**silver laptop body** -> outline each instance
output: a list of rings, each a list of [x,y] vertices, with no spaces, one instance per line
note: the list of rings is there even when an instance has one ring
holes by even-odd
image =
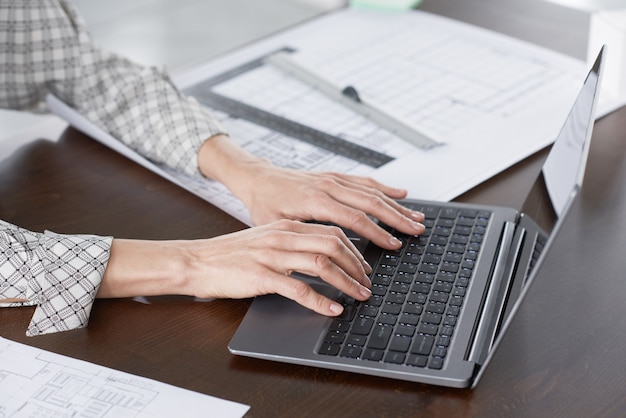
[[[603,48],[598,55],[537,179],[521,209],[453,203],[406,200],[405,205],[437,214],[424,237],[405,237],[437,250],[442,254],[423,253],[415,256],[422,264],[415,268],[408,260],[415,255],[408,249],[396,254],[384,251],[362,240],[361,249],[374,269],[372,275],[378,311],[367,302],[356,303],[316,278],[301,276],[317,291],[345,303],[352,318],[330,318],[319,315],[281,296],[269,295],[255,298],[229,345],[229,350],[237,355],[452,387],[472,387],[476,385],[524,297],[582,185],[598,96]],[[372,327],[376,335],[361,335],[360,329],[365,325]],[[453,244],[433,242],[442,238],[439,234],[452,238]],[[466,250],[456,250],[465,240]],[[466,227],[472,216],[476,223]],[[401,270],[403,274],[391,273],[392,269]],[[391,282],[379,287],[379,281]],[[439,259],[440,264],[426,262]]]

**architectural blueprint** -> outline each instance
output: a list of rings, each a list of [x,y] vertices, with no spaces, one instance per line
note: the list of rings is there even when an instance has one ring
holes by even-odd
[[[242,417],[250,407],[176,387],[138,376],[118,371],[14,342],[0,337],[0,417],[28,417],[32,418],[69,417],[105,418],[112,417],[204,417],[208,416],[231,417]]]

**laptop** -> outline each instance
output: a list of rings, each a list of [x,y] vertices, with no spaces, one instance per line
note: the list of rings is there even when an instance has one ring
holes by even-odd
[[[321,316],[279,295],[263,295],[255,298],[228,346],[232,354],[456,388],[475,387],[487,366],[525,295],[581,188],[595,115],[604,51],[602,47],[574,103],[538,176],[520,209],[449,202],[403,200],[403,204],[425,213],[426,232],[418,236],[408,236],[394,232],[404,243],[399,251],[384,250],[347,231],[371,265],[372,296],[365,302],[355,301],[316,278],[298,275],[317,291],[342,303],[345,307],[343,314],[335,318]]]

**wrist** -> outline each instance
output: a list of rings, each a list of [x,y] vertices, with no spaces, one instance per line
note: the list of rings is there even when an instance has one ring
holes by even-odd
[[[241,199],[246,203],[247,198],[251,195],[255,182],[260,170],[271,165],[269,161],[255,156],[251,154],[231,141],[229,137],[222,134],[218,134],[207,140],[201,147],[198,154],[198,164],[200,172],[206,177],[224,184],[235,196]]]
[[[103,298],[167,295],[173,294],[182,295],[188,294],[185,285],[187,281],[185,275],[187,264],[181,244],[177,241],[153,241],[114,239],[112,243],[110,257],[97,296]]]

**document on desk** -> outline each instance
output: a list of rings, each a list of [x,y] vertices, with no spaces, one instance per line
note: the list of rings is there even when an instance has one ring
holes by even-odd
[[[193,417],[217,416],[222,417],[242,417],[249,410],[248,406],[183,389],[142,377],[118,371],[14,342],[0,337],[0,417],[101,417],[134,417],[167,418],[176,416]]]
[[[410,197],[437,200],[450,200],[551,143],[554,139],[587,71],[586,63],[568,56],[487,30],[424,12],[389,13],[347,8],[325,15],[174,75],[174,80],[180,88],[213,110],[236,142],[254,154],[268,159],[278,166],[370,176],[391,185],[408,189]],[[436,146],[425,148],[411,144],[286,71],[272,64],[267,58],[278,52],[289,54],[290,59],[336,86],[353,88],[361,96],[373,101],[395,119],[401,120],[432,140]],[[245,207],[222,186],[214,182],[186,177],[157,166],[126,149],[122,152],[250,225],[250,217]],[[92,136],[105,142],[116,141],[94,128],[57,102],[50,105],[55,111]],[[614,104],[601,98],[600,114],[611,109]],[[118,142],[112,145],[120,150],[124,147]]]

